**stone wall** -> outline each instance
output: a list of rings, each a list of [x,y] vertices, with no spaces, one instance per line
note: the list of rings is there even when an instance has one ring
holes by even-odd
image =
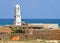
[[[34,39],[42,39],[55,40],[60,40],[60,29],[29,29],[24,31],[26,32],[24,33],[16,33],[16,35],[20,37],[20,39],[29,39],[27,38]],[[14,34],[14,33],[10,34],[3,34],[5,35],[1,34],[0,35],[0,40],[1,38],[1,37],[4,39],[4,37],[2,37],[3,36],[5,36],[5,39],[7,37],[9,39],[11,39],[12,34]],[[10,37],[8,37],[8,36],[9,36]]]
[[[41,39],[45,39],[54,40],[60,40],[60,29],[48,29],[50,30],[42,29],[43,30],[39,29],[34,29],[33,32],[32,37],[37,39],[37,38]]]
[[[60,40],[60,29],[28,29],[30,30],[26,30],[26,31],[23,35],[23,33],[19,35],[21,39],[26,39],[24,38],[28,39],[26,38],[35,39],[42,39],[55,40]],[[18,34],[18,33],[17,32],[17,34]]]

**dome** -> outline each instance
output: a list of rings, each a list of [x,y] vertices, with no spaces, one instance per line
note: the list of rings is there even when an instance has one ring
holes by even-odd
[[[16,5],[16,8],[20,7],[17,3]]]

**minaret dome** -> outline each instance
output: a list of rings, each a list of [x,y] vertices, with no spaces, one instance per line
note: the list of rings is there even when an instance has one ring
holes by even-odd
[[[20,7],[19,4],[16,4],[16,8]]]

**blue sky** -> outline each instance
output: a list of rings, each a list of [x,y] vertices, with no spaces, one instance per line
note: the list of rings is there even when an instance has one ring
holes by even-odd
[[[14,18],[14,8],[17,2],[18,1],[19,1],[19,5],[21,6],[21,13],[22,19],[60,19],[60,0],[4,0],[0,0],[0,19],[3,18],[3,19]]]

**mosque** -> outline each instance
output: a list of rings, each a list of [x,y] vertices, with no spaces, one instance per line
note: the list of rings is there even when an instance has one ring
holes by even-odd
[[[15,12],[14,12],[14,24],[15,26],[21,26],[22,25],[22,26],[26,26],[26,23],[22,23],[22,21],[21,21],[21,10],[20,10],[21,8],[20,8],[20,5],[17,3],[14,10]],[[33,27],[33,28],[50,28],[51,29],[54,28],[54,29],[58,29],[58,24],[44,24],[44,23],[32,23],[32,24],[27,24],[28,27]],[[25,25],[22,24],[25,24]]]

